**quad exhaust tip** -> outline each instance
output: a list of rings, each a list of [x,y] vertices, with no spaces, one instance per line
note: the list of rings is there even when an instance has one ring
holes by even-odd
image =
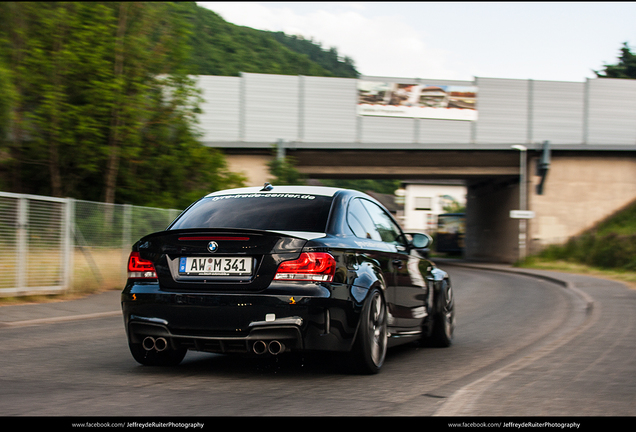
[[[277,340],[270,341],[268,344],[264,341],[260,340],[254,343],[253,348],[253,353],[260,355],[264,354],[268,352],[272,355],[277,355],[285,351],[285,346]]]
[[[155,350],[158,352],[164,351],[168,346],[167,340],[163,337],[155,338],[149,336],[144,338],[142,342],[142,347],[147,351]]]
[[[266,342],[262,340],[258,340],[253,345],[253,353],[260,355],[267,353],[274,355],[282,354],[285,350],[285,345],[276,340]],[[163,351],[168,348],[168,342],[164,337],[155,338],[148,336],[142,340],[142,347],[147,351],[155,350],[159,352]]]

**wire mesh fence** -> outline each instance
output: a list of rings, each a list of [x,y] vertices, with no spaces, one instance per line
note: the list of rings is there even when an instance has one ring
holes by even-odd
[[[126,276],[126,261],[132,244],[144,235],[165,229],[181,211],[173,209],[163,209],[103,203],[0,192],[0,297],[42,294],[52,294],[70,291],[89,291],[101,288],[112,288],[123,286]]]

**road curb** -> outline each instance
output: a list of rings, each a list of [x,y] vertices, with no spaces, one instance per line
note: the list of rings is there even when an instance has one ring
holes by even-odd
[[[591,313],[595,303],[592,297],[577,287],[575,283],[559,275],[547,275],[542,273],[538,273],[531,270],[503,266],[484,263],[475,263],[447,260],[439,261],[445,265],[452,265],[480,270],[495,271],[514,274],[522,275],[544,280],[548,282],[556,284],[574,292],[585,302],[587,314]],[[549,272],[549,270],[545,270],[544,271]]]
[[[104,312],[87,314],[63,316],[46,318],[27,320],[8,322],[0,322],[0,328],[10,328],[30,326],[74,321],[101,318],[121,315],[121,311],[111,311],[109,312]]]

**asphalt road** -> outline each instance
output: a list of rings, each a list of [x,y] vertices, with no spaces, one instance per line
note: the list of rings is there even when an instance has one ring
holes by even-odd
[[[632,416],[636,414],[636,292],[619,283],[579,276],[562,276],[570,283],[566,287],[534,277],[448,265],[444,267],[452,276],[457,304],[458,324],[455,342],[450,348],[424,348],[411,345],[391,349],[381,374],[370,376],[349,375],[341,370],[334,359],[326,356],[282,356],[266,360],[190,352],[177,368],[140,367],[129,355],[121,316],[117,312],[118,292],[100,296],[113,304],[101,309],[85,301],[81,316],[67,320],[72,304],[56,303],[33,306],[0,307],[0,416],[450,416]],[[24,317],[28,311],[39,316]]]

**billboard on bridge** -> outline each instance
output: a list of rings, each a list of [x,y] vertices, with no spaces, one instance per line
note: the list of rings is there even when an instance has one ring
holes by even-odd
[[[476,106],[477,86],[462,86],[415,84],[401,84],[393,82],[370,81],[358,80],[358,115],[419,118],[473,121],[477,120],[477,111]]]

